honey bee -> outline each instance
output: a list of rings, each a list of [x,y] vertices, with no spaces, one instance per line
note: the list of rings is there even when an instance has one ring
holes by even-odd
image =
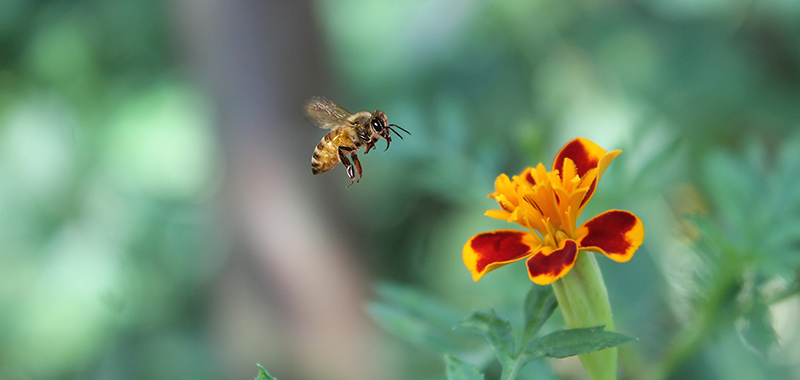
[[[377,110],[372,112],[362,111],[352,114],[332,101],[322,97],[314,97],[305,103],[305,112],[310,121],[321,128],[332,129],[322,139],[315,148],[311,161],[311,168],[314,175],[325,173],[333,168],[340,162],[345,166],[346,172],[351,182],[348,188],[354,183],[356,170],[359,176],[358,183],[362,177],[362,166],[356,154],[360,147],[365,146],[365,154],[375,147],[375,143],[380,139],[386,139],[387,143],[385,151],[388,150],[391,139],[391,131],[396,128],[410,135],[408,131],[394,124],[388,124],[387,117],[383,111]],[[347,154],[351,156],[353,163],[348,159]],[[403,138],[398,132],[397,136]]]

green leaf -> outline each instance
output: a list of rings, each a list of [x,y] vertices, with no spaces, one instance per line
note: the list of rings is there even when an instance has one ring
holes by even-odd
[[[558,305],[552,286],[542,286],[533,284],[525,299],[524,308],[525,330],[525,337],[532,338],[540,330],[542,326],[550,317]]]
[[[526,361],[534,360],[544,357],[563,358],[576,355],[580,355],[608,348],[619,346],[635,339],[615,332],[604,331],[604,326],[597,327],[570,329],[557,331],[542,337],[533,342],[525,351]]]
[[[445,355],[447,376],[449,380],[483,380],[484,376],[480,371],[478,367],[469,363],[467,363],[458,357],[453,355]]]
[[[478,331],[482,333],[496,353],[498,358],[504,366],[510,361],[514,352],[514,340],[511,327],[508,321],[497,316],[493,309],[490,313],[479,311],[475,312],[469,317],[461,322],[457,327]]]
[[[259,364],[257,364],[257,365],[259,369],[259,373],[257,377],[253,380],[277,380],[277,379],[273,377]]]

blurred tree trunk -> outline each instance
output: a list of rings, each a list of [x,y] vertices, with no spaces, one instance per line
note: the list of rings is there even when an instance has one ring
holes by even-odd
[[[342,226],[326,218],[320,211],[335,200],[324,201],[327,192],[313,189],[330,183],[311,177],[310,156],[321,133],[302,118],[301,109],[303,99],[318,93],[323,66],[320,61],[318,27],[309,1],[201,0],[176,0],[173,4],[181,43],[187,47],[187,62],[217,106],[219,133],[226,160],[226,173],[222,190],[223,215],[232,253],[216,288],[215,321],[219,325],[222,362],[252,376],[259,361],[279,378],[318,379],[376,379],[369,324],[362,314],[363,280],[348,246],[339,238]],[[252,277],[249,282],[258,286],[248,297],[248,274]],[[240,378],[237,372],[225,374],[226,378]]]

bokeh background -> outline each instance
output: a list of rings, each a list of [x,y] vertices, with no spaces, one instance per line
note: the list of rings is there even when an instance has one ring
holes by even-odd
[[[483,216],[495,177],[543,162],[548,166],[561,145],[578,135],[623,152],[607,171],[583,219],[613,207],[633,211],[645,222],[646,240],[631,262],[620,265],[600,257],[619,331],[639,339],[620,350],[622,379],[702,378],[711,379],[800,378],[800,69],[800,2],[789,0],[562,1],[214,0],[4,0],[0,2],[0,379],[253,379],[259,362],[281,379],[445,379],[442,355],[450,340],[436,340],[433,325],[443,325],[445,333],[473,310],[492,308],[514,320],[530,283],[521,264],[505,267],[474,283],[461,260],[461,246],[474,233],[512,226]],[[323,176],[310,175],[310,153],[325,132],[312,126],[300,113],[304,99],[325,95],[351,111],[380,109],[413,135],[363,156],[364,180],[350,188],[342,166]],[[523,378],[583,379],[577,360],[537,363]],[[491,379],[498,366],[465,342],[466,359],[485,364]]]

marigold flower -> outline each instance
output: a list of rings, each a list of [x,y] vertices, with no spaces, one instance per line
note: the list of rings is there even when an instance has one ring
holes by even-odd
[[[584,250],[602,254],[618,262],[628,262],[643,241],[644,231],[642,221],[631,212],[619,210],[611,210],[596,216],[576,228],[577,219],[592,196],[599,180],[607,167],[621,151],[608,152],[590,140],[577,138],[565,145],[556,156],[552,171],[547,171],[541,163],[535,168],[527,168],[511,179],[505,173],[498,176],[495,182],[495,192],[488,196],[499,203],[501,209],[486,211],[487,216],[519,224],[530,231],[522,231],[506,229],[482,233],[470,238],[463,248],[463,260],[476,281],[489,272],[509,263],[525,259],[530,279],[536,284],[545,285],[550,284],[566,275],[575,264],[579,251]]]

